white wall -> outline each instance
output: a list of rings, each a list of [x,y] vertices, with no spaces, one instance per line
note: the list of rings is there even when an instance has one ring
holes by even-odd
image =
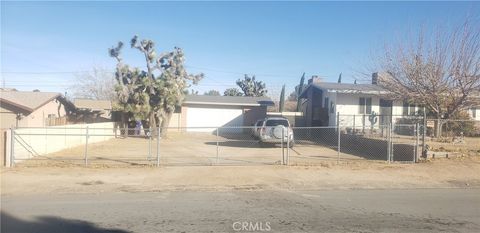
[[[115,137],[114,122],[106,122],[104,123],[82,124],[46,127],[42,128],[20,128],[15,130],[16,138],[14,145],[14,153],[15,159],[27,159],[37,155],[44,155],[79,146],[85,145],[86,139],[86,131],[87,125],[89,129],[88,131],[90,136],[87,143],[93,143],[105,141]],[[21,161],[14,161],[17,163]]]
[[[359,114],[359,98],[363,97],[368,98],[372,98],[372,112],[374,112],[378,115],[380,111],[379,102],[380,104],[380,97],[374,95],[358,94],[353,94],[338,93],[337,98],[337,107],[336,112],[340,112],[340,126],[353,126],[355,123],[355,126],[363,124],[363,118],[362,114]],[[336,125],[336,116],[334,116],[330,123],[330,125]],[[367,118],[365,120],[366,124],[371,125]]]

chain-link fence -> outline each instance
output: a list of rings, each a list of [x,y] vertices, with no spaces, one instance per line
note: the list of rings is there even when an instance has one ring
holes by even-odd
[[[255,127],[203,127],[140,129],[134,129],[87,127],[67,127],[23,128],[10,130],[10,164],[21,166],[42,166],[46,165],[61,166],[75,165],[92,166],[173,166],[210,165],[263,165],[286,164],[290,165],[315,164],[325,161],[415,161],[419,146],[417,130],[418,125],[379,125],[364,131],[363,126],[319,127],[290,127],[278,126],[267,129]]]

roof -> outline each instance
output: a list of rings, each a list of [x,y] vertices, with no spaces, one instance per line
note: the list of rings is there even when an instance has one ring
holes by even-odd
[[[223,105],[227,105],[246,106],[267,106],[274,105],[273,101],[268,97],[256,97],[234,96],[220,96],[198,95],[187,95],[183,103],[188,104]]]
[[[49,92],[34,92],[20,91],[4,90],[0,90],[0,102],[9,104],[17,107],[29,112],[32,112],[37,109],[54,99],[55,99],[61,96],[61,93]]]
[[[312,83],[304,90],[300,96],[302,98],[306,98],[306,94],[308,89],[313,88],[328,92],[349,93],[356,94],[354,93],[369,94],[386,94],[389,92],[380,86],[373,84],[358,84],[340,83],[323,82],[319,83]]]
[[[100,110],[111,110],[112,108],[112,104],[110,100],[102,100],[84,99],[75,99],[74,102],[75,107],[81,109]]]

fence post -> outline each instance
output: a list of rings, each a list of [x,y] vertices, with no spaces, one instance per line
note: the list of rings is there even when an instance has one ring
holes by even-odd
[[[337,142],[337,163],[339,163],[340,157],[341,145],[341,141],[340,124],[340,114],[341,113],[337,112],[337,137],[338,135]]]
[[[365,120],[365,116],[366,118],[365,114],[363,114],[362,119],[362,134],[365,134],[365,123],[366,125]]]
[[[282,137],[281,141],[282,157],[282,165],[285,165],[285,158],[284,149],[284,145],[283,141],[285,137],[284,133],[285,129],[286,128],[282,126]]]
[[[290,136],[289,132],[290,134],[289,129],[289,127],[287,127],[287,154],[286,165],[290,164],[289,163],[290,151],[290,139],[289,134]]]
[[[388,122],[387,125],[386,134],[387,132],[387,162],[390,163],[390,153],[391,151],[390,152],[391,143],[390,145],[391,139],[391,129],[390,131],[391,126],[391,122]]]
[[[419,146],[419,140],[420,130],[419,123],[416,123],[416,127],[415,125],[416,131],[415,129],[416,134],[415,137],[416,135],[415,144],[415,150],[414,161],[412,162],[416,163],[418,162]]]
[[[149,147],[148,150],[148,156],[147,160],[150,160],[151,158],[151,150],[152,134],[152,129],[150,125],[149,130],[147,136],[149,137],[148,140],[149,140],[148,147]]]
[[[219,129],[221,128],[217,128],[216,131],[216,163],[218,166],[219,160]]]
[[[394,124],[392,124],[394,123],[390,124],[390,152],[389,151],[390,157],[390,162],[393,162],[394,160]]]
[[[354,118],[356,118],[354,113],[353,115],[353,132],[352,132],[355,136],[355,127],[356,119]]]
[[[84,156],[85,166],[89,165],[88,164],[88,144],[89,132],[89,128],[87,125],[86,130],[86,140],[85,145]]]
[[[10,149],[10,167],[14,167],[15,163],[15,158],[14,154],[15,150],[14,151],[15,139],[15,128],[11,128],[10,131],[11,129],[11,137],[10,144],[11,142]]]
[[[424,106],[423,108],[423,127],[422,144],[422,153],[421,151],[422,157],[425,152],[425,160],[426,158],[426,139],[427,127],[426,110]]]
[[[159,126],[157,129],[157,148],[156,155],[157,159],[156,166],[159,167],[160,163],[160,145],[161,133],[161,129]]]

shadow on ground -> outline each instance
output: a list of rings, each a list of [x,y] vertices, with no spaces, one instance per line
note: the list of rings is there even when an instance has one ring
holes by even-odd
[[[128,233],[129,231],[122,230],[116,229],[109,229],[101,228],[97,226],[93,223],[81,220],[77,220],[60,218],[48,216],[41,216],[31,221],[22,220],[13,216],[2,211],[1,214],[1,232],[16,233],[46,233],[59,232],[82,233]]]

